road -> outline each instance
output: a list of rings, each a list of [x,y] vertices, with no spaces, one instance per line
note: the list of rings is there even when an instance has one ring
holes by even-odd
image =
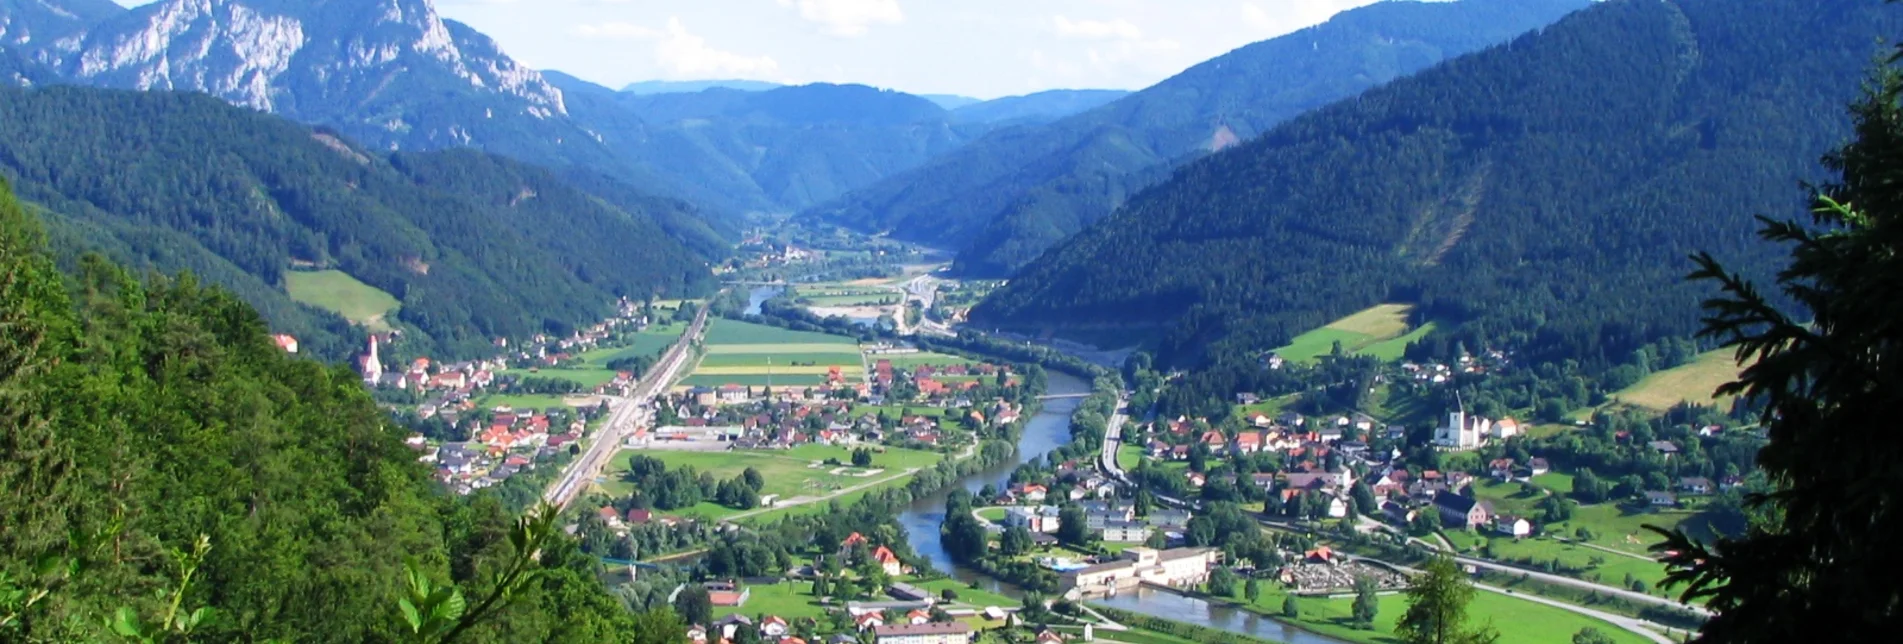
[[[1711,613],[1702,607],[1683,604],[1671,599],[1594,583],[1574,578],[1541,572],[1508,565],[1494,561],[1458,556],[1453,556],[1455,561],[1464,565],[1501,571],[1511,574],[1522,574],[1544,582],[1591,590],[1604,595],[1612,595],[1631,601],[1690,611],[1708,617]]]
[[[694,321],[678,340],[633,388],[632,396],[613,402],[610,416],[581,455],[569,465],[545,493],[544,500],[563,509],[583,492],[609,462],[629,430],[652,424],[654,400],[665,393],[670,385],[692,359],[692,346],[704,333],[708,312],[703,306]]]
[[[1128,410],[1129,396],[1127,391],[1119,394],[1116,410],[1107,423],[1100,460],[1100,467],[1110,476],[1120,482],[1128,483],[1127,476],[1116,459],[1121,445],[1121,433],[1128,420]]]

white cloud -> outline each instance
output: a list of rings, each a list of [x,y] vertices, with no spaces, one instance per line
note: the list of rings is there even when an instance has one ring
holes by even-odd
[[[1081,20],[1073,21],[1062,15],[1056,15],[1054,19],[1055,29],[1060,36],[1079,38],[1100,39],[1139,40],[1143,37],[1142,30],[1136,25],[1124,19],[1104,20]]]
[[[654,42],[654,55],[657,63],[676,78],[700,78],[712,75],[750,77],[762,77],[777,73],[780,65],[774,58],[767,56],[752,56],[714,48],[702,37],[689,32],[678,18],[670,18],[665,30],[658,30],[634,23],[616,22],[579,26],[574,29],[576,34],[590,38],[647,40]]]
[[[783,7],[797,6],[802,19],[822,25],[828,33],[838,36],[856,36],[865,34],[873,24],[897,24],[904,21],[904,15],[897,0],[775,0]]]

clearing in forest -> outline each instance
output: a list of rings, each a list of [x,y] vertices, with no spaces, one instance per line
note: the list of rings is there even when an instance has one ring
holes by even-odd
[[[1410,330],[1408,326],[1408,319],[1413,307],[1407,304],[1382,304],[1360,311],[1298,336],[1287,346],[1275,351],[1286,360],[1303,361],[1312,360],[1331,353],[1336,342],[1340,342],[1346,352],[1371,356],[1384,360],[1396,360],[1402,356],[1408,343],[1415,342],[1436,328],[1432,322]]]
[[[1713,394],[1718,387],[1737,378],[1741,369],[1734,360],[1734,352],[1730,349],[1721,349],[1701,354],[1689,363],[1649,375],[1636,384],[1614,394],[1613,398],[1624,403],[1656,411],[1665,411],[1682,402],[1727,407],[1730,399],[1714,399]]]
[[[363,325],[375,331],[386,331],[390,328],[385,321],[386,316],[393,314],[400,306],[400,302],[390,294],[360,281],[339,269],[318,271],[288,271],[284,273],[286,292],[295,301],[333,312],[356,324]]]

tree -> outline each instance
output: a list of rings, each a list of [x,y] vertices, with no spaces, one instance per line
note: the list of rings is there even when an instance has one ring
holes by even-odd
[[[1231,597],[1235,594],[1236,576],[1228,567],[1218,566],[1210,572],[1207,583],[1207,592],[1212,595],[1220,597]]]
[[[1244,583],[1244,596],[1249,602],[1254,603],[1261,597],[1261,590],[1259,582],[1256,578],[1252,576]]]
[[[1063,506],[1059,513],[1059,523],[1056,533],[1058,540],[1068,545],[1079,547],[1088,547],[1093,540],[1093,535],[1089,529],[1087,515],[1082,506],[1074,503]]]
[[[1363,629],[1371,629],[1379,609],[1376,585],[1371,577],[1363,575],[1357,577],[1354,582],[1355,599],[1352,608],[1352,616],[1356,626]]]
[[[1029,552],[1035,543],[1033,537],[1025,526],[1011,526],[1004,531],[1000,538],[1000,554],[1006,558],[1016,557]]]
[[[685,632],[687,625],[680,617],[666,607],[635,613],[633,629],[634,635],[633,644],[675,644],[679,639],[679,634]]]
[[[1585,627],[1572,636],[1572,644],[1614,644],[1615,640],[1611,637],[1593,627]]]
[[[1282,615],[1286,618],[1291,620],[1300,618],[1300,611],[1298,601],[1295,595],[1288,595],[1285,599],[1282,606]]]
[[[1498,635],[1488,626],[1470,630],[1465,625],[1467,608],[1476,590],[1451,558],[1437,556],[1423,566],[1423,572],[1412,579],[1410,587],[1406,592],[1408,608],[1396,625],[1396,634],[1405,644],[1490,644],[1498,640]]]
[[[873,455],[871,450],[866,448],[853,450],[851,454],[851,462],[853,466],[863,468],[871,466],[873,461]]]
[[[1162,549],[1168,547],[1168,534],[1161,530],[1152,530],[1149,536],[1145,539],[1144,546],[1153,549]]]
[[[1716,282],[1724,294],[1706,302],[1705,336],[1723,340],[1740,364],[1752,364],[1718,392],[1762,402],[1757,421],[1770,437],[1757,462],[1779,490],[1750,498],[1747,504],[1773,511],[1772,525],[1707,546],[1680,529],[1668,532],[1656,551],[1669,552],[1666,584],[1681,586],[1684,600],[1703,599],[1716,615],[1702,626],[1699,641],[1753,643],[1803,640],[1824,632],[1841,641],[1883,641],[1895,638],[1896,606],[1903,601],[1903,588],[1892,571],[1902,566],[1903,508],[1892,502],[1891,482],[1903,474],[1903,435],[1890,430],[1903,408],[1903,331],[1892,322],[1903,314],[1903,252],[1903,104],[1903,73],[1890,60],[1851,110],[1855,137],[1825,162],[1841,179],[1818,194],[1811,224],[1766,220],[1763,238],[1792,245],[1790,265],[1776,277],[1784,296],[1804,310],[1788,316],[1744,277],[1727,271],[1709,254],[1699,254],[1693,279]]]
[[[817,576],[814,580],[811,591],[811,594],[816,598],[822,598],[828,596],[830,589],[828,585],[828,579],[823,576]]]
[[[763,475],[759,471],[752,467],[748,467],[743,471],[742,476],[745,485],[756,493],[760,492],[763,488],[765,483]]]
[[[691,624],[711,624],[713,608],[710,595],[706,588],[697,584],[689,584],[675,599],[673,604],[674,612]]]

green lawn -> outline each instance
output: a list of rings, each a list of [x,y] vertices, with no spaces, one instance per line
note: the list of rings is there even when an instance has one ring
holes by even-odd
[[[723,480],[736,477],[750,467],[761,473],[766,483],[761,494],[777,494],[783,499],[805,496],[821,496],[843,489],[886,478],[914,467],[930,467],[942,457],[938,453],[893,449],[874,456],[872,468],[886,471],[872,476],[853,476],[866,470],[848,466],[839,474],[831,474],[836,466],[816,465],[831,457],[850,464],[851,451],[843,447],[809,445],[790,450],[736,452],[732,451],[706,452],[651,450],[625,450],[617,454],[606,470],[602,487],[615,496],[627,495],[633,489],[620,480],[630,458],[636,455],[648,456],[665,462],[670,469],[689,466]],[[715,506],[703,509],[716,514]]]
[[[1586,527],[1593,535],[1591,542],[1597,545],[1636,554],[1647,554],[1649,546],[1662,540],[1654,533],[1643,528],[1647,523],[1669,529],[1694,516],[1694,512],[1686,510],[1645,511],[1629,513],[1613,504],[1597,504],[1576,507],[1572,520],[1545,526],[1546,532],[1572,536],[1578,527]]]
[[[943,578],[930,581],[910,582],[915,586],[932,592],[936,594],[948,588],[953,590],[957,595],[957,602],[981,608],[992,606],[1005,607],[1013,607],[1021,605],[1021,601],[1009,598],[989,591],[969,588],[967,584],[948,578]]]
[[[1135,445],[1125,444],[1119,446],[1117,457],[1117,465],[1127,471],[1136,469],[1144,457],[1145,448]]]
[[[1002,522],[1007,514],[1007,509],[1003,507],[988,507],[977,510],[978,516],[995,523]]]
[[[1558,562],[1562,568],[1576,569],[1589,568],[1584,573],[1560,573],[1616,587],[1625,587],[1624,581],[1627,575],[1645,582],[1653,595],[1671,596],[1658,588],[1658,583],[1666,574],[1666,567],[1661,563],[1601,551],[1573,544],[1546,539],[1525,539],[1517,541],[1505,538],[1494,538],[1489,546],[1495,559],[1517,563],[1530,559],[1536,569],[1548,561]]]
[[[1401,336],[1369,344],[1358,349],[1355,353],[1371,356],[1384,361],[1396,361],[1402,358],[1408,345],[1423,338],[1436,329],[1436,323],[1429,322]]]
[[[874,365],[881,360],[889,360],[895,369],[909,371],[913,370],[920,366],[945,367],[955,365],[975,365],[984,362],[952,355],[929,352],[922,353],[883,355],[866,355],[867,362]]]
[[[936,407],[892,405],[877,406],[860,404],[854,404],[850,411],[850,416],[856,418],[869,413],[876,416],[883,413],[895,419],[900,418],[905,415],[912,415],[943,418],[952,410],[946,408]]]
[[[685,324],[654,325],[647,330],[634,335],[627,346],[596,349],[581,353],[576,359],[588,365],[605,368],[607,363],[626,357],[654,357],[676,342],[685,330]]]
[[[1276,349],[1275,353],[1287,360],[1296,361],[1306,361],[1331,354],[1335,343],[1339,342],[1346,351],[1352,352],[1356,348],[1382,340],[1362,333],[1327,327],[1322,327],[1302,334],[1292,339],[1289,345]]]
[[[1545,498],[1545,494],[1525,495],[1522,484],[1518,482],[1510,482],[1502,483],[1490,478],[1476,480],[1471,486],[1474,498],[1492,503],[1495,512],[1530,518],[1537,514],[1537,504]]]
[[[1472,531],[1466,530],[1455,530],[1451,529],[1441,531],[1442,536],[1458,550],[1464,553],[1476,548],[1485,543],[1486,539]]]
[[[706,332],[705,345],[751,345],[760,344],[769,345],[792,344],[843,344],[856,347],[856,340],[843,336],[789,330],[770,326],[723,319],[712,319]]]
[[[1557,472],[1548,472],[1548,473],[1533,477],[1532,481],[1536,484],[1561,495],[1570,494],[1573,490],[1574,475]]]
[[[529,395],[488,394],[477,399],[478,408],[489,409],[499,406],[506,405],[518,410],[525,409],[534,409],[539,410],[566,407],[563,396],[555,395]]]
[[[1643,644],[1649,641],[1607,622],[1575,614],[1562,609],[1496,593],[1482,591],[1476,593],[1468,611],[1469,624],[1489,623],[1500,635],[1500,642],[1518,644],[1571,644],[1573,634],[1586,627],[1592,627],[1610,636],[1619,644]],[[1354,642],[1372,644],[1396,644],[1399,640],[1393,636],[1394,627],[1407,607],[1405,595],[1388,594],[1380,596],[1373,630],[1362,630],[1351,627],[1353,597],[1297,599],[1302,616],[1294,623],[1322,634]],[[1256,612],[1280,618],[1285,593],[1265,587],[1265,591],[1251,607]]]
[[[1245,418],[1251,414],[1260,413],[1273,417],[1277,416],[1282,412],[1284,407],[1300,400],[1301,394],[1297,393],[1268,399],[1249,405],[1235,405],[1233,413],[1236,417]]]
[[[730,384],[746,386],[781,386],[804,387],[822,385],[826,383],[828,377],[821,375],[793,375],[782,374],[773,376],[759,375],[692,375],[682,380],[679,385],[691,387],[718,387]]]
[[[584,388],[590,391],[615,379],[616,371],[604,369],[550,367],[531,369],[511,369],[503,371],[502,375],[530,378],[559,379],[578,383]]]
[[[333,312],[351,321],[380,331],[390,329],[383,319],[400,308],[400,302],[392,295],[362,282],[346,273],[336,270],[319,271],[288,271],[284,273],[286,291],[293,300]]]
[[[811,594],[811,582],[789,581],[776,584],[748,586],[750,593],[747,603],[738,607],[715,607],[713,615],[718,618],[737,613],[751,617],[762,614],[778,616],[790,620],[805,617],[818,619],[824,617],[826,611]]]
[[[857,353],[711,353],[705,356],[700,363],[700,367],[736,367],[774,365],[801,365],[840,366],[844,369],[854,372],[862,370],[862,363]]]

